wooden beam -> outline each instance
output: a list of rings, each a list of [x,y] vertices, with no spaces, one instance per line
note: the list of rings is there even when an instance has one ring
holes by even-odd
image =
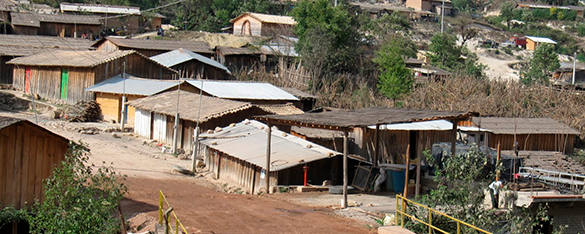
[[[378,124],[376,124],[375,135],[374,134],[375,142],[374,152],[373,159],[373,165],[374,167],[378,166],[379,147],[379,129],[380,125]]]
[[[405,184],[403,194],[404,197],[407,198],[408,192],[409,171],[410,161],[410,155],[409,157],[410,151],[410,143],[409,145],[408,143],[406,152],[405,173]]]
[[[270,172],[270,168],[271,144],[271,126],[269,122],[267,124],[268,129],[267,130],[267,140],[266,159],[265,179],[266,194],[270,194],[270,178],[269,174]]]
[[[420,188],[421,170],[422,152],[421,153],[418,149],[417,151],[417,155],[416,170],[416,175],[415,192],[415,196],[418,196],[420,193]],[[417,146],[420,145],[422,140],[421,139],[417,139]],[[417,138],[421,138],[421,136],[420,131],[417,137]]]
[[[343,137],[343,196],[342,207],[346,209],[348,205],[347,196],[348,190],[347,192],[348,186],[348,132],[344,130]]]
[[[457,133],[457,126],[458,120],[456,119],[454,120],[452,120],[452,138],[453,136],[451,143],[451,154],[454,158],[456,151]]]

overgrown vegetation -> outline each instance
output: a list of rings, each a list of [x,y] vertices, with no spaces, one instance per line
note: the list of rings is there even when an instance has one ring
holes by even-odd
[[[455,36],[445,33],[441,33],[434,35],[431,39],[431,43],[429,46],[430,53],[428,56],[431,62],[431,64],[455,73],[467,76],[471,76],[476,78],[480,78],[484,77],[484,72],[485,66],[479,63],[477,55],[476,55],[468,50],[462,45],[457,45]]]
[[[59,166],[54,168],[52,177],[45,181],[44,196],[44,201],[34,205],[27,219],[30,225],[30,233],[116,233],[120,231],[121,221],[117,214],[119,202],[127,191],[126,186],[120,182],[122,178],[120,174],[115,173],[111,166],[102,166],[95,169],[87,165],[89,154],[88,148],[81,142],[71,144],[64,161]]]
[[[387,41],[376,54],[378,56],[373,60],[379,67],[378,83],[377,87],[380,93],[391,99],[395,102],[403,96],[411,91],[414,81],[412,71],[406,67],[404,60],[416,56],[416,47],[411,41],[401,36],[397,35],[392,39]]]
[[[528,72],[521,77],[522,83],[529,85],[534,83],[547,84],[549,83],[549,77],[556,69],[560,68],[560,63],[558,58],[558,54],[555,52],[554,45],[546,43],[541,45],[537,47],[530,62],[530,68]]]

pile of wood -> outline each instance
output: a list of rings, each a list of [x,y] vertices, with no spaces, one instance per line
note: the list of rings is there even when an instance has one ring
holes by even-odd
[[[72,107],[67,110],[67,115],[64,117],[71,122],[95,122],[100,121],[102,116],[101,111],[99,104],[95,101],[90,101],[80,100]]]

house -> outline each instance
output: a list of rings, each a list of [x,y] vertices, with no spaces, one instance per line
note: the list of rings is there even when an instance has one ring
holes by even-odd
[[[560,68],[556,70],[553,74],[552,78],[550,80],[553,85],[558,86],[573,86],[578,89],[585,89],[585,64],[579,63],[575,64],[575,69],[574,69],[572,61],[571,63],[562,62]],[[573,70],[575,70],[575,77],[573,82]]]
[[[443,0],[445,1],[439,0],[406,0],[405,3],[406,7],[414,9],[416,11],[422,11],[435,13],[439,15],[441,15],[442,8],[444,3],[445,11],[445,15],[450,15],[452,12],[452,2],[449,0]]]
[[[544,9],[549,10],[553,8],[560,10],[575,11],[576,15],[579,19],[584,17],[585,7],[579,6],[557,6],[540,4],[536,4],[524,2],[520,2],[516,5],[518,9],[532,9],[530,10],[539,9]]]
[[[202,93],[205,95],[225,99],[249,102],[253,104],[283,104],[301,102],[298,98],[287,92],[269,83],[253,82],[229,81],[201,80],[185,80],[190,84],[198,89],[202,89]]]
[[[423,65],[425,66],[417,67],[413,67],[410,69],[414,72],[415,80],[418,83],[424,83],[432,80],[436,81],[444,79],[451,77],[452,73],[449,72],[437,67],[430,65]]]
[[[12,10],[17,5],[7,0],[0,0],[0,29],[4,34],[9,33],[10,33],[9,29],[10,29],[9,25],[10,21],[10,13]]]
[[[214,52],[210,46],[206,42],[198,41],[182,41],[160,40],[130,39],[114,37],[110,37],[112,36],[101,39],[91,46],[94,47],[99,51],[131,50],[135,50],[140,53],[149,57],[157,55],[181,48],[197,53],[209,58],[213,57]]]
[[[44,194],[44,186],[43,180],[48,179],[52,174],[53,168],[59,165],[64,158],[68,148],[69,140],[27,120],[0,116],[0,159],[0,203],[0,209],[11,205],[17,209],[30,208],[33,203],[37,200],[42,201]]]
[[[266,55],[259,49],[247,47],[238,47],[240,48],[221,46],[217,46],[215,49],[215,55],[216,60],[227,67],[233,71],[246,70],[255,68],[263,66],[266,59]]]
[[[194,92],[195,89],[186,83],[175,80],[167,80],[147,79],[129,76],[130,77],[124,77],[120,74],[97,84],[86,89],[86,92],[95,93],[96,101],[100,106],[103,116],[103,120],[115,122],[121,122],[123,103],[122,97],[125,96],[127,101],[135,100],[141,98],[151,96],[171,90],[176,90],[179,85],[182,85],[181,90],[185,90]],[[126,110],[126,123],[133,125],[134,121],[135,111],[134,107],[125,105]]]
[[[526,50],[533,51],[535,51],[537,47],[545,43],[552,44],[556,44],[558,43],[549,38],[543,37],[525,36],[526,40]]]
[[[398,6],[391,4],[374,4],[362,2],[350,2],[353,12],[360,14],[368,14],[371,19],[376,19],[381,17],[386,14],[392,14],[395,12],[411,20],[419,19],[424,18],[428,18],[436,15],[430,11],[414,10],[407,7]]]
[[[297,23],[292,17],[288,16],[284,16],[264,14],[258,13],[246,12],[229,21],[233,24],[233,34],[236,35],[259,36],[269,36],[280,35],[293,36],[293,28]]]
[[[271,149],[272,153],[270,157],[271,168],[269,174],[265,175],[266,159],[266,148],[265,143],[268,137],[266,130],[269,126],[254,120],[248,120],[223,127],[219,130],[201,134],[200,143],[203,147],[203,157],[210,171],[214,172],[217,179],[224,179],[231,180],[237,183],[250,193],[256,193],[260,191],[265,177],[269,177],[271,188],[282,185],[304,185],[303,167],[308,167],[306,177],[308,183],[321,185],[324,180],[331,180],[334,174],[342,174],[334,171],[341,171],[341,166],[338,160],[340,153],[275,129],[271,130]]]
[[[65,14],[90,14],[104,19],[101,29],[107,31],[112,29],[124,32],[126,34],[132,34],[144,31],[152,31],[161,28],[163,16],[157,13],[141,12],[139,7],[97,4],[75,3],[69,3],[63,2],[59,4],[61,12]]]
[[[514,150],[514,142],[518,142],[518,146],[519,150],[539,151],[554,151],[561,152],[565,154],[572,154],[576,138],[580,132],[568,126],[550,118],[511,118],[489,117],[475,117],[469,122],[460,122],[461,125],[476,127],[489,130],[488,141],[490,147],[495,148],[499,142],[501,150]]]
[[[99,36],[101,22],[99,17],[88,15],[71,15],[49,14],[25,13],[11,12],[13,30],[15,34],[22,35],[39,35],[81,38],[92,39],[97,36]]]
[[[45,36],[10,35],[0,34],[0,84],[12,84],[13,80],[13,66],[5,63],[17,57],[26,56],[42,52],[60,50],[89,50],[92,42],[88,40],[69,38],[65,38]]]
[[[125,73],[141,77],[150,77],[158,79],[176,79],[177,72],[162,65],[135,51],[115,51],[111,52],[101,51],[48,51],[23,57],[16,58],[6,63],[14,66],[13,73],[13,87],[28,93],[35,93],[45,99],[62,100],[68,103],[73,104],[80,100],[94,100],[94,94],[85,91],[85,89],[118,74]]]
[[[203,132],[221,126],[226,126],[232,123],[239,122],[250,118],[255,115],[264,114],[269,114],[261,110],[246,102],[235,101],[206,96],[181,90],[165,92],[152,96],[130,101],[129,105],[135,108],[134,132],[140,136],[149,139],[154,139],[161,143],[168,144],[173,144],[173,140],[175,117],[178,111],[180,121],[178,129],[180,133],[177,142],[178,147],[188,152],[193,150],[194,135],[198,120],[199,122],[199,129]]]
[[[300,102],[297,106],[297,107],[306,112],[314,109],[317,99],[317,97],[313,95],[291,87],[281,87],[279,88],[291,94],[296,97],[300,100]]]
[[[200,79],[222,80],[229,79],[231,74],[230,70],[220,63],[207,57],[201,55],[185,49],[181,48],[176,50],[170,51],[165,53],[150,57],[153,60],[165,66],[178,71],[181,78]]]

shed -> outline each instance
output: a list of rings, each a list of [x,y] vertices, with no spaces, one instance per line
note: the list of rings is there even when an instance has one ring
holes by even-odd
[[[243,47],[235,47],[217,46],[215,49],[216,60],[227,67],[233,71],[244,70],[256,68],[263,64],[266,60],[266,56],[259,48]]]
[[[290,16],[285,16],[264,14],[258,13],[246,12],[229,21],[233,24],[233,34],[236,35],[260,36],[264,36],[283,35],[292,36],[293,34],[292,28],[298,23]]]
[[[279,87],[283,90],[291,94],[296,97],[300,100],[300,105],[297,105],[297,107],[306,112],[314,109],[316,101],[317,101],[317,97],[313,95],[295,88],[289,87]]]
[[[28,208],[38,199],[42,202],[44,193],[43,181],[51,176],[53,168],[57,166],[63,160],[68,149],[69,140],[27,120],[0,116],[0,179],[0,209],[10,205],[17,209]]]
[[[92,43],[91,41],[79,39],[44,36],[14,35],[6,34],[0,34],[0,84],[12,84],[13,80],[13,66],[5,63],[17,57],[25,56],[50,50],[69,50],[73,49],[82,50],[89,50]]]
[[[585,89],[585,64],[581,63],[575,63],[575,69],[573,69],[573,63],[561,62],[560,68],[556,70],[553,74],[552,78],[550,80],[553,85],[560,86],[573,86],[579,89]],[[575,70],[575,78],[573,82],[573,70]]]
[[[141,77],[149,77],[161,79],[174,79],[177,72],[162,65],[135,51],[130,50],[109,52],[103,51],[49,51],[14,59],[7,63],[14,65],[13,86],[28,93],[35,93],[44,98],[64,101],[73,104],[80,100],[94,100],[94,95],[85,91],[85,89],[118,74],[125,72],[129,74]]]
[[[167,67],[171,68],[180,72],[180,78],[222,80],[229,79],[231,74],[228,68],[216,61],[204,56],[182,48],[171,51],[151,57],[151,59]]]
[[[140,53],[150,57],[181,48],[200,54],[211,59],[214,53],[211,47],[206,42],[198,41],[173,41],[169,40],[141,39],[128,39],[115,37],[111,37],[106,37],[96,42],[91,46],[95,47],[99,51],[131,50],[135,50]]]
[[[225,99],[250,102],[254,104],[285,104],[291,102],[293,103],[301,101],[298,98],[283,90],[269,83],[253,82],[231,81],[198,80],[187,80],[188,83],[199,89],[202,89],[204,95]]]
[[[123,78],[121,74],[101,82],[86,89],[87,92],[95,93],[97,102],[100,106],[102,111],[103,120],[116,122],[120,122],[122,117],[121,115],[123,106],[122,97],[125,96],[127,101],[133,100],[158,94],[167,91],[176,89],[180,84],[182,90],[186,90],[188,84],[182,85],[182,81],[172,80],[164,80],[148,79],[136,77],[127,77]],[[134,121],[135,111],[134,107],[129,107],[125,104],[126,110],[126,123],[133,125]],[[191,92],[195,89],[193,87],[189,87]]]
[[[261,182],[265,179],[266,151],[265,143],[268,137],[266,130],[268,126],[257,121],[247,120],[242,122],[224,127],[219,131],[210,132],[201,134],[200,142],[203,146],[204,157],[209,169],[215,173],[217,179],[230,179],[242,186],[252,193],[258,192],[262,187]],[[307,180],[319,185],[324,180],[331,180],[332,173],[336,170],[332,163],[333,158],[341,154],[340,153],[315,144],[273,128],[271,132],[271,156],[270,161],[271,167],[269,175],[271,186],[284,185],[303,185],[303,166],[308,166]]]
[[[99,36],[101,22],[99,17],[88,15],[73,15],[51,14],[23,13],[14,12],[11,13],[13,30],[15,34],[26,35],[41,35],[65,37],[80,37],[85,34],[89,39]]]
[[[180,132],[177,147],[187,151],[193,150],[194,135],[199,115],[199,128],[203,131],[214,129],[219,126],[224,126],[250,118],[255,115],[267,113],[255,107],[249,103],[229,100],[206,96],[200,96],[199,94],[183,91],[170,91],[156,95],[135,100],[129,102],[129,105],[136,108],[134,126],[134,132],[139,136],[150,139],[154,139],[162,143],[169,144],[173,144],[173,128],[175,121],[175,117],[178,110],[180,122],[178,128]],[[177,98],[179,100],[177,108]],[[201,107],[199,114],[199,106]]]
[[[518,142],[520,150],[545,151],[557,151],[566,154],[572,154],[576,138],[580,132],[568,126],[550,118],[511,118],[489,117],[473,117],[471,124],[476,127],[480,127],[491,131],[488,136],[489,146],[495,148],[499,142],[501,150],[514,150],[514,141]]]
[[[406,0],[404,5],[408,8],[411,8],[417,11],[423,11],[430,12],[438,14],[441,14],[441,10],[443,2],[443,1],[439,0]],[[449,15],[451,12],[452,6],[452,2],[449,0],[445,0],[444,2],[445,6],[445,14]]]
[[[526,41],[526,50],[535,51],[537,47],[545,43],[550,44],[556,44],[558,43],[549,38],[544,37],[526,36],[525,35]]]

